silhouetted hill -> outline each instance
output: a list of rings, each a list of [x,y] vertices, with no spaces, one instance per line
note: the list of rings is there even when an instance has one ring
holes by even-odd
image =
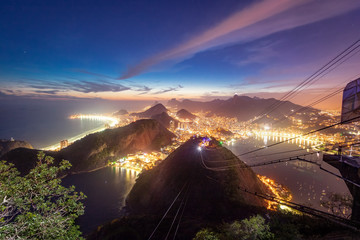
[[[181,222],[182,226],[178,233],[178,239],[191,239],[200,228],[210,223],[219,224],[225,220],[250,216],[259,211],[266,211],[264,200],[255,196],[240,190],[239,187],[245,187],[249,190],[260,193],[266,193],[266,187],[259,180],[253,171],[249,168],[230,151],[220,145],[217,141],[213,140],[210,147],[203,148],[201,152],[197,149],[203,138],[197,138],[189,140],[178,148],[156,167],[140,174],[126,200],[127,216],[113,221],[109,224],[102,227],[98,227],[98,231],[92,234],[89,239],[112,239],[123,239],[130,237],[129,239],[147,239],[171,204],[174,203],[174,207],[169,212],[168,217],[164,219],[164,227],[159,229],[152,239],[165,239],[171,221],[180,205],[186,203],[186,207]],[[235,165],[223,171],[214,171],[206,168],[216,168],[227,165]]]
[[[219,128],[221,127],[218,128],[214,130],[224,136],[230,136],[234,135],[233,132],[229,131],[230,130],[226,130],[223,128]]]
[[[238,186],[246,187],[248,190],[261,193],[265,193],[265,187],[252,170],[253,169],[249,168],[230,151],[220,145],[216,140],[212,140],[212,147],[207,147],[199,151],[198,147],[201,137],[189,140],[171,154],[158,166],[140,175],[129,195],[126,202],[130,212],[146,214],[155,214],[169,206],[176,195],[187,183],[192,189],[192,194],[187,206],[191,213],[207,218],[218,217],[224,214],[232,214],[238,208],[251,205],[256,206],[265,206],[263,200],[244,192],[238,190]],[[235,166],[222,171],[214,171],[207,169],[204,165],[210,168],[216,168],[231,165]],[[228,160],[221,163],[219,161]]]
[[[0,140],[0,157],[6,153],[14,149],[19,148],[27,148],[31,149],[33,148],[31,144],[25,141],[11,140]]]
[[[259,115],[265,111],[269,110],[271,106],[281,103],[282,104],[268,115],[274,118],[281,118],[285,115],[288,115],[292,113],[291,109],[292,110],[301,108],[301,106],[287,101],[280,101],[273,98],[268,99],[256,98],[257,97],[252,98],[245,96],[239,96],[235,95],[235,96],[226,100],[222,100],[218,99],[211,101],[207,102],[203,102],[188,100],[179,101],[175,99],[170,100],[168,103],[169,106],[179,108],[185,108],[192,112],[202,111],[207,112],[211,114],[215,114],[219,116],[231,117],[235,117],[241,121],[245,121]],[[318,112],[318,110],[310,108],[307,108],[301,112]]]
[[[128,111],[124,109],[122,109],[112,114],[115,116],[120,116],[128,114]]]
[[[160,104],[157,104],[147,110],[143,112],[137,113],[132,113],[131,115],[140,117],[141,118],[150,118],[152,116],[163,113],[164,112],[168,112],[168,111],[165,106],[159,103]]]
[[[180,109],[182,110],[179,110],[176,114],[177,117],[183,119],[188,119],[192,120],[196,119],[197,116],[184,109]]]
[[[66,148],[58,152],[46,152],[46,154],[55,157],[56,161],[63,159],[69,160],[72,164],[71,173],[76,173],[84,171],[91,171],[106,166],[109,161],[113,161],[127,154],[139,151],[146,151],[157,150],[166,145],[170,144],[175,135],[170,132],[157,121],[150,119],[139,120],[126,126],[113,129],[108,129],[98,133],[91,134],[75,142]],[[36,156],[39,150],[33,150],[20,148],[9,152],[1,158],[15,164],[18,168],[20,172],[25,173],[30,169],[34,167],[36,162]]]
[[[164,127],[169,128],[170,128],[171,122],[172,120],[174,123],[174,127],[176,128],[178,124],[178,121],[171,117],[165,112],[160,113],[162,114],[153,115],[151,118],[156,120],[161,123]]]

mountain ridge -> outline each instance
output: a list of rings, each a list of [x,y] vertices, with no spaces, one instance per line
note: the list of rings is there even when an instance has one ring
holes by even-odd
[[[183,108],[188,110],[191,112],[197,112],[199,111],[208,112],[209,115],[216,115],[226,117],[234,117],[241,121],[246,121],[251,119],[256,116],[259,116],[267,111],[271,112],[267,114],[273,118],[281,118],[292,113],[292,110],[303,108],[302,106],[293,103],[289,101],[281,101],[273,98],[265,99],[256,97],[252,98],[247,96],[241,96],[235,95],[228,99],[224,100],[216,99],[209,101],[205,102],[197,101],[186,99],[179,101],[174,98],[168,101],[167,105],[171,107],[180,109]],[[319,110],[312,108],[306,108],[299,112],[318,112]],[[275,105],[278,106],[274,111],[269,111]]]

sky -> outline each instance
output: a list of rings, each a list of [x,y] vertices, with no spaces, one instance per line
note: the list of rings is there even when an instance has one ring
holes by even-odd
[[[280,98],[349,46],[360,38],[360,0],[242,0],[184,0],[180,1],[164,0],[95,1],[91,0],[33,1],[1,0],[0,8],[0,100],[17,100],[40,99],[58,101],[81,99],[165,101],[172,98],[201,100],[226,99],[235,94],[268,98]],[[307,105],[330,92],[343,87],[350,81],[360,76],[360,52],[354,52],[351,57],[290,100],[301,105]],[[341,93],[315,107],[325,109],[339,109],[341,105]]]

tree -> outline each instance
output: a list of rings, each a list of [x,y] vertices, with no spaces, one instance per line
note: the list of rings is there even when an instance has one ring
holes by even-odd
[[[195,237],[195,238],[192,239],[194,240],[220,240],[219,235],[216,233],[215,233],[209,229],[207,228],[203,229],[202,229],[198,232],[197,233]]]
[[[273,239],[274,237],[273,233],[270,232],[270,228],[268,224],[265,223],[265,219],[259,215],[255,215],[257,216],[253,216],[248,219],[244,219],[241,221],[234,221],[234,222],[230,224],[226,224],[224,227],[224,231],[226,236],[226,239],[233,240],[242,239],[246,240],[255,239],[259,239],[263,240],[268,239]]]
[[[274,235],[270,232],[270,228],[269,225],[265,223],[265,219],[261,216],[259,215],[255,215],[257,216],[250,217],[249,219],[245,219],[241,221],[239,232],[242,237],[242,238],[239,239],[273,239]]]
[[[230,224],[225,224],[219,228],[220,232],[221,233],[212,231],[208,228],[202,229],[198,232],[193,240],[218,240],[222,239],[227,240],[270,240],[274,239],[274,234],[270,232],[270,226],[265,223],[265,219],[259,215],[250,217],[249,219],[244,219],[240,221],[235,221]]]
[[[0,239],[81,239],[81,233],[79,230],[79,226],[75,225],[75,219],[84,213],[84,206],[80,201],[87,197],[82,193],[76,192],[74,186],[67,188],[61,185],[60,173],[70,168],[71,164],[64,160],[60,162],[59,166],[54,166],[54,159],[41,152],[38,155],[38,162],[35,168],[22,178],[13,164],[6,163],[5,161],[0,161]]]

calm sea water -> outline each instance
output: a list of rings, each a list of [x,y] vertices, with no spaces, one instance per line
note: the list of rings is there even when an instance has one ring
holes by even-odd
[[[320,200],[327,200],[332,193],[338,193],[344,195],[351,195],[343,180],[332,175],[322,170],[317,166],[310,163],[298,161],[290,161],[288,162],[256,167],[253,168],[254,172],[261,175],[264,175],[289,188],[293,196],[293,201],[304,205],[313,207],[326,212],[328,210],[320,206]],[[300,155],[309,153],[306,149],[311,149],[310,145],[303,143],[300,148],[298,143],[294,141],[290,143],[285,143],[250,154],[238,157],[249,165]],[[271,144],[280,141],[269,137],[267,138],[250,138],[246,140],[238,141],[226,147],[235,154],[241,154],[263,146]],[[321,161],[322,155],[315,154],[310,156],[300,157],[313,161],[320,161],[323,168],[339,175],[341,175],[337,169]],[[273,154],[277,152],[299,150],[301,151],[290,152],[279,154]]]
[[[77,191],[82,191],[87,197],[84,202],[85,206],[85,214],[79,218],[79,224],[83,233],[87,234],[96,229],[97,226],[114,219],[120,216],[120,212],[125,203],[125,199],[135,182],[137,174],[135,171],[131,170],[122,169],[118,167],[107,167],[94,172],[80,174],[69,176],[63,179],[63,184],[66,186],[75,185]]]
[[[64,139],[67,139],[89,130],[96,128],[104,124],[103,122],[92,120],[67,119],[71,114],[103,114],[115,112],[121,109],[125,109],[129,111],[139,109],[149,104],[148,102],[132,101],[122,101],[86,100],[48,101],[43,100],[11,101],[6,101],[0,101],[0,139],[9,139],[12,137],[18,140],[26,140],[36,148],[40,148],[55,144]]]

